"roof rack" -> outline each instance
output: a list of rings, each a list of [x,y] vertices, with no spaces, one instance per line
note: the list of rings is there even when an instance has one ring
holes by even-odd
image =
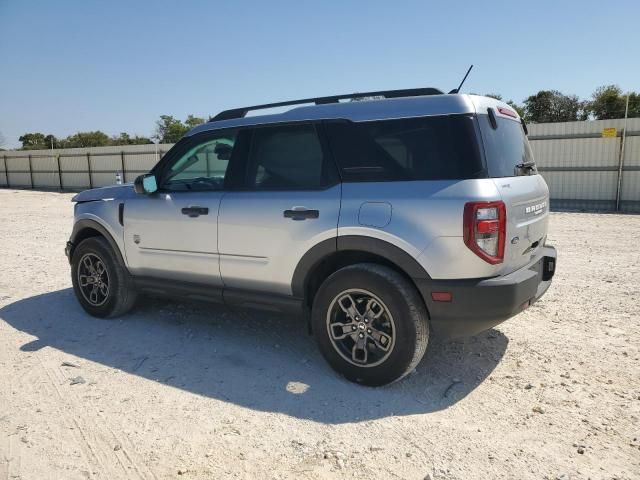
[[[311,98],[245,107],[226,110],[221,112],[209,120],[216,121],[243,118],[250,111],[279,107],[313,103],[317,105],[337,103],[341,100],[348,99],[366,97],[374,97],[395,98],[417,96],[437,95],[445,93],[437,88],[421,88],[394,90],[378,91],[357,93],[320,97]]]

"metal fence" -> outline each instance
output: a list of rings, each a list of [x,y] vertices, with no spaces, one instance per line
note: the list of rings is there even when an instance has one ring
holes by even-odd
[[[120,173],[124,182],[132,182],[137,175],[148,172],[169,149],[173,144],[141,145],[48,150],[16,151],[0,152],[0,186],[16,188],[56,189],[61,190],[80,190],[114,184],[116,180],[116,173]]]
[[[626,120],[626,131],[624,119],[539,124],[529,125],[529,138],[539,170],[549,185],[552,209],[559,210],[618,211],[633,213],[640,213],[640,117]]]
[[[617,211],[640,213],[640,118],[627,119],[625,132],[624,119],[529,125],[529,137],[539,169],[549,185],[552,209],[561,210]],[[172,145],[163,144],[36,151],[14,151],[0,152],[0,187],[77,190],[115,184],[116,172],[121,172],[124,182],[132,182],[137,175],[148,172]]]

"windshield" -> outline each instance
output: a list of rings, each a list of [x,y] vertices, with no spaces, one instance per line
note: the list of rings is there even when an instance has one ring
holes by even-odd
[[[482,136],[487,163],[489,177],[495,178],[537,174],[537,170],[529,143],[520,122],[496,116],[497,128],[492,127],[488,115],[478,115],[478,119]]]

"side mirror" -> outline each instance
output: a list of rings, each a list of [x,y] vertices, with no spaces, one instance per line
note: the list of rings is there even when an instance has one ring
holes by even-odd
[[[228,160],[230,159],[233,148],[232,146],[222,143],[217,143],[214,149],[214,153],[215,153],[219,160]]]
[[[157,191],[157,186],[156,177],[152,174],[144,174],[137,177],[134,182],[134,191],[139,194],[149,194],[153,193]]]

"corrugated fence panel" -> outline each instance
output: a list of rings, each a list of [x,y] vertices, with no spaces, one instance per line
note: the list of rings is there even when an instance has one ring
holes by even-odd
[[[96,172],[92,173],[92,183],[94,188],[112,185],[116,183],[116,176],[115,172]]]
[[[122,157],[120,152],[116,152],[112,154],[91,154],[92,185],[95,187],[99,187],[109,185],[116,183],[116,178],[115,173],[122,170]]]
[[[31,177],[29,173],[29,161],[27,156],[15,158],[6,156],[6,164],[7,168],[9,185],[21,187],[31,187]]]
[[[614,128],[621,130],[624,126],[624,119],[611,119],[609,120],[598,120],[592,121],[570,122],[544,123],[540,124],[528,124],[529,136],[577,135],[588,134],[600,135],[604,128]],[[636,131],[640,130],[640,118],[631,118],[627,120],[627,131]]]
[[[65,189],[83,189],[90,185],[90,180],[88,170],[88,164],[86,155],[82,155],[64,156],[62,153],[59,158],[62,174],[62,182]]]
[[[49,189],[54,188],[59,188],[59,177],[57,169],[57,159],[55,155],[33,155],[31,159],[34,188],[45,188]]]
[[[542,168],[549,167],[604,167],[617,168],[620,138],[584,138],[578,140],[572,139],[531,140],[531,146],[538,166]]]
[[[622,178],[621,195],[621,200],[622,210],[629,212],[640,213],[640,194],[640,171],[627,171]]]
[[[0,186],[8,186],[7,179],[7,171],[6,162],[4,157],[0,157]]]
[[[76,190],[83,190],[88,188],[89,182],[89,177],[88,173],[71,173],[63,171],[62,176],[63,184],[65,189]]]
[[[640,166],[640,136],[631,136],[626,138],[625,147],[625,153],[624,166]]]
[[[12,187],[17,187],[22,188],[27,187],[31,187],[31,179],[29,173],[16,172],[9,170],[8,177],[9,185]]]
[[[126,181],[132,181],[139,175],[150,171],[156,164],[162,156],[163,152],[167,152],[164,150],[159,150],[157,154],[153,150],[145,152],[134,152],[125,154],[125,160],[127,176]]]
[[[630,213],[640,213],[640,169],[640,140],[640,136],[631,136],[626,138],[625,148],[624,167],[629,167],[635,170],[625,170],[623,173],[621,189],[621,210]]]

